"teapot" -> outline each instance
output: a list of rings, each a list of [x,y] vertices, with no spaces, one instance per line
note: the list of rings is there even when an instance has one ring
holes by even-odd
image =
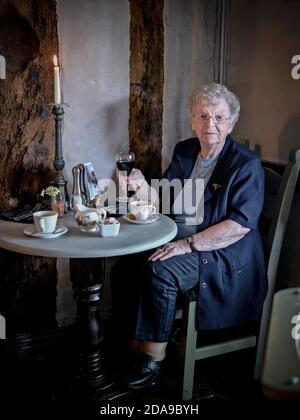
[[[103,218],[104,220],[106,216],[106,212],[104,209],[90,208],[80,204],[77,204],[74,206],[76,211],[75,215],[75,219],[77,223],[80,227],[82,231],[87,232],[99,231],[98,230],[98,225]]]

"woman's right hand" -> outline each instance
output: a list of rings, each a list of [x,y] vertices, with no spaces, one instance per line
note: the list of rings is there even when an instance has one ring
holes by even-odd
[[[141,188],[141,187],[145,182],[146,181],[144,176],[142,172],[138,169],[134,168],[128,177],[128,183],[130,190],[134,191],[135,192]]]
[[[145,182],[145,178],[141,171],[138,169],[134,168],[128,177],[121,174],[121,173],[117,168],[117,177],[120,185],[122,189],[126,189],[128,183],[128,185],[130,190],[136,192],[141,186]]]

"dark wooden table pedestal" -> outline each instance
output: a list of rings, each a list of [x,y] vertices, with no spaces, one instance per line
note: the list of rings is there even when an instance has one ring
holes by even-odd
[[[70,259],[70,275],[74,290],[74,295],[77,302],[77,339],[79,354],[79,368],[74,385],[74,391],[76,396],[80,399],[100,399],[104,395],[104,391],[112,386],[112,381],[107,371],[105,371],[103,359],[103,334],[100,313],[100,304],[102,296],[103,282],[104,260],[100,258],[94,259]]]

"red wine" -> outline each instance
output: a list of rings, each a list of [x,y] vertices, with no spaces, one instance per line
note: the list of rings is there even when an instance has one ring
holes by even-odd
[[[128,176],[130,174],[134,166],[134,161],[124,160],[120,160],[116,162],[117,168],[121,171],[127,172]]]

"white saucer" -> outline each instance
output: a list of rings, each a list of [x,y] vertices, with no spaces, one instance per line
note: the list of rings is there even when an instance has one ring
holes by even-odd
[[[23,232],[27,235],[32,237],[45,239],[49,239],[56,238],[68,232],[68,228],[64,226],[60,226],[56,228],[55,233],[46,233],[36,232],[36,229],[34,225],[30,225],[26,227]]]
[[[97,225],[94,227],[90,228],[84,227],[80,227],[81,232],[87,233],[94,232],[98,232],[99,229]]]
[[[155,214],[149,217],[145,220],[132,220],[127,216],[129,215],[123,215],[123,218],[127,221],[134,224],[147,224],[152,223],[159,219],[159,214]]]

